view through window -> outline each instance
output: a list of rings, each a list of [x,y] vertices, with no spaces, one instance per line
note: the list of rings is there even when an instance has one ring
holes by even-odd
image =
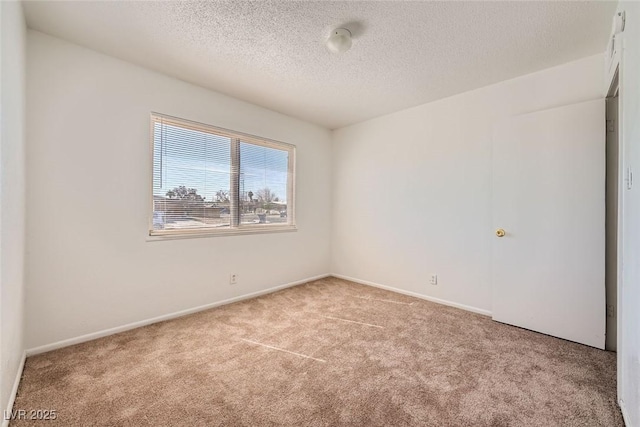
[[[206,233],[290,228],[294,225],[293,212],[293,194],[294,146],[184,120],[152,113],[153,171],[153,210],[150,235],[159,235]]]

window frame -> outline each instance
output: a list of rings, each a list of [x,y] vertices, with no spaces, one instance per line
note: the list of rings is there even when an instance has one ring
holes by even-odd
[[[203,123],[151,111],[149,120],[150,132],[149,136],[150,146],[150,196],[147,237],[147,241],[174,239],[272,233],[296,231],[297,227],[295,217],[296,145],[291,144]],[[230,177],[229,195],[232,196],[230,208],[231,213],[229,228],[206,228],[155,230],[153,225],[154,203],[154,124],[159,121],[195,131],[210,133],[230,138],[231,142]],[[240,146],[241,142],[288,152],[287,187],[287,224],[259,225],[242,225],[239,211],[241,203],[240,198]]]

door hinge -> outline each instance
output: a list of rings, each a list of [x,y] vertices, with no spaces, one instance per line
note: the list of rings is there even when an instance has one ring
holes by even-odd
[[[611,120],[606,120],[606,128],[607,132],[614,132],[615,130],[615,120],[613,119],[609,119]]]
[[[633,173],[630,167],[627,167],[625,180],[626,182],[627,190],[628,190],[632,189],[633,181]]]

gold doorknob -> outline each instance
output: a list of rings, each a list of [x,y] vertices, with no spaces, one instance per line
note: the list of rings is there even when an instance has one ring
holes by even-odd
[[[505,230],[500,228],[496,230],[496,236],[499,237],[504,237],[506,233]]]

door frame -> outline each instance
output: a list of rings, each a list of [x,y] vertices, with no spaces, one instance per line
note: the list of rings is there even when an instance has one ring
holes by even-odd
[[[618,173],[617,216],[617,266],[616,279],[617,305],[615,314],[616,316],[616,347],[617,356],[616,360],[617,372],[617,392],[618,400],[621,400],[622,390],[622,374],[621,370],[624,341],[621,329],[624,326],[621,324],[622,314],[624,309],[622,299],[624,291],[623,257],[624,245],[624,214],[625,182],[625,172],[624,168],[625,162],[625,145],[622,138],[622,120],[623,116],[622,112],[623,104],[622,100],[623,94],[620,85],[621,64],[623,60],[622,55],[612,76],[607,92],[607,99],[618,96],[618,119],[615,124],[618,134]]]
[[[616,335],[615,344],[616,350],[608,350],[617,352],[619,336],[618,330],[620,317],[618,314],[620,310],[619,297],[619,291],[621,268],[621,258],[620,254],[621,248],[621,223],[622,219],[621,206],[621,201],[623,178],[622,148],[620,130],[620,111],[619,84],[618,73],[619,69],[616,65],[605,100],[606,111],[605,113],[607,121],[606,126],[606,163],[609,164],[609,131],[608,122],[610,101],[617,97],[616,104],[616,112],[615,123],[617,139],[616,144],[616,174],[615,178],[616,182],[616,224],[615,234],[616,236],[616,256],[615,263],[616,275],[614,284],[616,292],[614,319],[616,323]],[[605,243],[607,248],[609,248],[608,236],[609,238],[610,227],[607,220],[607,238]],[[607,295],[611,285],[608,281],[608,277],[609,269],[606,272]],[[609,188],[609,175],[607,171],[607,195]],[[606,263],[609,263],[609,254],[606,252]],[[608,308],[607,310],[607,330],[609,325]],[[608,195],[607,200],[606,210],[609,210]],[[610,303],[607,298],[607,305]]]

